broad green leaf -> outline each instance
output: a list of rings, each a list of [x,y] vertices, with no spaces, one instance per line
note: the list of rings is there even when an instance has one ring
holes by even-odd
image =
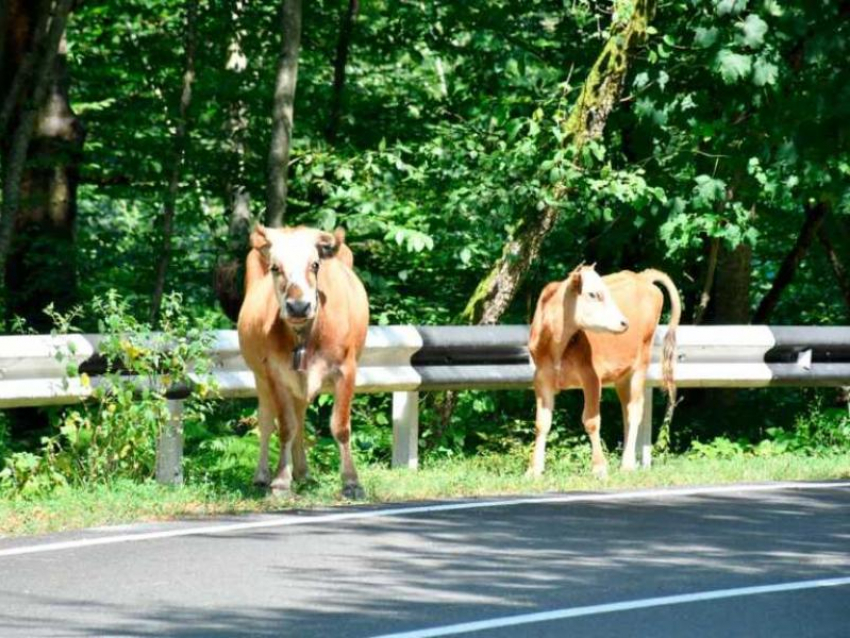
[[[735,14],[739,13],[745,9],[747,5],[747,0],[715,0],[715,8],[717,15],[721,16],[731,14]]]
[[[721,49],[718,53],[716,59],[716,67],[724,81],[728,84],[733,83],[747,76],[751,72],[752,64],[752,60],[751,56],[736,53],[728,49]]]
[[[736,25],[742,30],[742,43],[746,46],[753,48],[758,48],[763,44],[765,35],[768,29],[768,25],[757,14],[749,14],[744,21]]]
[[[713,27],[706,28],[702,27],[698,27],[695,31],[694,42],[695,45],[702,48],[710,48],[717,40],[719,32],[717,28]]]
[[[753,81],[758,86],[772,85],[775,84],[778,76],[778,67],[774,64],[767,61],[762,58],[758,58],[753,65]]]

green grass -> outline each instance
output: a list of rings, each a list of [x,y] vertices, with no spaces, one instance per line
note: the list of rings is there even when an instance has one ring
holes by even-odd
[[[850,479],[850,452],[822,457],[800,456],[788,454],[770,457],[738,457],[730,459],[702,459],[675,457],[656,462],[652,470],[623,473],[616,470],[616,458],[611,457],[611,473],[607,481],[593,479],[584,463],[567,456],[559,458],[554,450],[545,477],[537,481],[524,477],[525,455],[492,455],[432,462],[416,472],[361,465],[361,479],[372,503],[536,493],[714,484],[787,480]],[[151,483],[116,482],[112,485],[58,490],[49,496],[31,500],[0,500],[0,535],[35,534],[136,521],[148,521],[239,513],[330,506],[344,503],[339,496],[339,481],[335,472],[324,472],[309,484],[299,486],[296,498],[284,501],[274,499],[251,487],[208,483],[190,484],[181,488],[168,488]]]

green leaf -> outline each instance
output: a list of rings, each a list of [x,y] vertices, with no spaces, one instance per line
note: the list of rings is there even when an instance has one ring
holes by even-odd
[[[747,0],[715,0],[715,8],[717,15],[721,16],[734,13],[735,14],[739,13],[745,9],[747,5]]]
[[[699,27],[695,30],[694,43],[695,45],[702,48],[709,48],[717,41],[719,30],[714,27],[707,28]]]
[[[733,83],[747,76],[751,72],[752,66],[752,60],[751,56],[736,53],[728,49],[722,49],[717,53],[716,62],[717,69],[724,81],[728,84]]]
[[[757,14],[749,14],[744,21],[737,25],[742,31],[742,41],[744,45],[753,48],[758,48],[763,44],[765,35],[768,29],[768,25]]]
[[[775,84],[778,76],[778,66],[767,61],[762,58],[758,58],[753,66],[753,81],[758,86],[772,85]]]

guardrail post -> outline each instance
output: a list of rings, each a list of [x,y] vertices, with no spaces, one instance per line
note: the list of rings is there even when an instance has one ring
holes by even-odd
[[[166,485],[183,485],[182,459],[183,453],[183,426],[182,422],[183,408],[183,401],[167,399],[169,415],[168,421],[164,424],[157,442],[156,479],[158,483]]]
[[[652,461],[652,422],[653,400],[653,391],[651,387],[645,387],[644,392],[644,401],[643,414],[637,435],[637,446],[638,458],[642,467],[647,468],[651,467]]]
[[[401,392],[393,392],[392,405],[393,440],[393,449],[392,468],[404,467],[415,470],[418,466],[418,442],[419,418],[418,407],[419,393],[415,391],[405,391]]]

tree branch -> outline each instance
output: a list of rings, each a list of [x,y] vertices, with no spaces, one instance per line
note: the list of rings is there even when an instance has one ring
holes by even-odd
[[[168,189],[160,222],[160,256],[156,270],[150,317],[153,322],[158,317],[161,305],[172,252],[174,218],[180,178],[185,160],[188,125],[188,113],[192,97],[192,87],[195,77],[196,22],[198,0],[187,0],[186,5],[187,13],[184,43],[184,68],[177,126],[175,130],[171,172]]]
[[[701,324],[710,301],[717,266],[720,243],[719,238],[711,238],[705,279],[699,303],[695,311],[693,322],[694,325]]]
[[[766,323],[778,303],[783,292],[793,279],[799,265],[805,257],[829,209],[827,204],[821,202],[812,207],[807,207],[805,220],[794,246],[785,257],[771,288],[762,300],[753,316],[752,323],[758,324]]]
[[[326,137],[331,144],[336,140],[342,108],[342,95],[344,90],[346,75],[346,68],[355,21],[359,11],[359,0],[349,0],[347,11],[342,17],[334,65],[334,77],[329,118],[326,130]]]

